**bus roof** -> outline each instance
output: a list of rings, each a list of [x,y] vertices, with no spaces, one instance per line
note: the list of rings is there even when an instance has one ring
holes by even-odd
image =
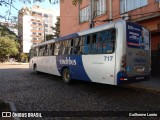
[[[47,41],[34,45],[31,46],[34,47],[35,47],[44,45],[52,43],[56,42],[54,41],[56,40],[52,39],[48,41]]]
[[[114,27],[115,23],[120,22],[124,22],[122,23],[127,22],[123,20],[119,20],[114,22],[113,22],[101,25],[87,30],[83,30],[83,31],[71,34],[61,37],[57,38],[47,41],[34,45],[31,47],[35,47],[44,45],[56,42],[57,41],[62,41],[68,39],[74,38],[88,34],[96,32],[107,29]]]

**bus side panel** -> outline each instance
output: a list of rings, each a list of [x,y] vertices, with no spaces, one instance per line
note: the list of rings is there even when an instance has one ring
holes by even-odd
[[[56,58],[57,63],[57,67],[59,71],[59,73],[62,73],[64,67],[65,67],[69,68],[72,80],[73,79],[82,80],[86,81],[90,81],[90,79],[86,73],[86,72],[83,65],[82,60],[82,56],[80,55],[72,55],[68,56],[57,56],[57,60]]]
[[[115,78],[114,74],[115,64],[115,53],[111,54],[107,54],[91,55],[83,55],[83,57],[82,55],[83,65],[87,74],[91,80],[93,82],[109,84],[115,85],[115,81],[114,83]]]
[[[57,68],[56,61],[56,56],[39,56],[41,57],[36,57],[31,61],[33,61],[33,65],[36,64],[37,66],[37,70],[41,72],[47,73],[60,76],[60,74]]]

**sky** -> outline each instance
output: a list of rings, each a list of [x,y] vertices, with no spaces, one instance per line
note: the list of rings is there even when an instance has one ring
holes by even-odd
[[[14,18],[11,16],[15,16],[18,17],[18,10],[20,10],[23,6],[27,6],[30,7],[34,4],[38,4],[39,5],[43,8],[49,9],[52,8],[55,14],[53,14],[53,17],[57,18],[55,17],[59,16],[60,12],[60,9],[59,4],[51,5],[53,4],[49,3],[49,0],[45,0],[45,2],[37,3],[33,3],[32,1],[34,0],[31,0],[31,4],[27,3],[27,4],[22,3],[20,0],[12,0],[14,1],[13,4],[14,7],[9,8],[11,7],[9,6],[4,6],[2,2],[2,6],[0,6],[0,21],[4,21],[6,20],[1,18],[4,16],[6,16],[7,20],[9,18],[9,19]],[[10,16],[8,15],[10,14],[6,15],[7,14],[6,11],[11,11],[10,17],[7,16]]]

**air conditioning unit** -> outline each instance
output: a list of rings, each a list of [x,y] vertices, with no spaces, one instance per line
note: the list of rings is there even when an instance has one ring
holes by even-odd
[[[121,16],[122,20],[129,20],[130,18],[129,14],[127,13],[122,15]]]

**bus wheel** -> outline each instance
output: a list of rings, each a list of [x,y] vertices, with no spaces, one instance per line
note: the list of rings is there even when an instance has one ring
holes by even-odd
[[[36,74],[40,73],[37,71],[37,65],[35,63],[33,69],[35,74]]]
[[[64,82],[68,84],[71,83],[71,77],[70,72],[68,68],[65,68],[62,73],[62,77]]]

